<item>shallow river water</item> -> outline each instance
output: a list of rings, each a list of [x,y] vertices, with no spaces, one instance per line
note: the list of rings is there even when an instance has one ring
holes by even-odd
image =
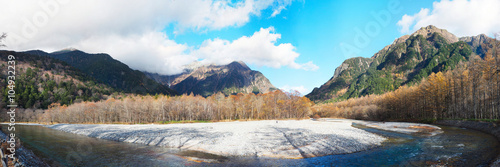
[[[110,141],[72,134],[47,128],[42,126],[24,125],[16,125],[16,132],[25,147],[32,150],[36,154],[44,159],[52,166],[428,166],[435,165],[458,166],[486,166],[498,153],[499,142],[492,136],[478,131],[452,127],[440,126],[445,133],[433,136],[409,135],[378,130],[362,127],[357,127],[372,132],[377,133],[389,138],[382,146],[371,150],[348,154],[299,159],[285,159],[254,157],[224,157],[198,152],[167,148]],[[196,162],[201,158],[212,163]],[[2,126],[4,132],[6,127]]]

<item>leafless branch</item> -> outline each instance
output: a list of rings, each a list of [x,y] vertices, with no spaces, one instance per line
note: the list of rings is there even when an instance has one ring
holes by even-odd
[[[7,34],[6,33],[2,33],[2,35],[0,37],[0,42],[4,40],[7,36]],[[5,47],[6,45],[2,43],[0,43],[0,47]]]

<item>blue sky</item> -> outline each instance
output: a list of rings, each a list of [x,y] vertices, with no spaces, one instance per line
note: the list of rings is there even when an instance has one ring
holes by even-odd
[[[124,4],[122,0],[80,0],[64,1],[49,0],[36,3],[29,1],[0,1],[0,32],[5,32],[9,35],[5,42],[8,49],[15,50],[41,49],[50,52],[70,47],[91,53],[107,53],[134,69],[167,75],[182,73],[184,66],[197,61],[207,64],[227,64],[233,61],[243,61],[253,69],[260,71],[278,88],[299,90],[304,95],[308,93],[315,87],[319,87],[332,77],[335,69],[345,60],[352,57],[369,57],[400,36],[411,33],[423,26],[432,25],[445,29],[459,37],[477,35],[483,33],[490,35],[500,32],[500,13],[498,0],[377,0],[340,1],[296,0],[242,0],[238,1],[222,0],[147,0],[131,0]]]
[[[340,43],[348,43],[353,45],[355,34],[354,28],[364,29],[369,22],[377,22],[371,12],[377,12],[388,11],[388,6],[391,1],[387,0],[383,1],[318,1],[296,2],[289,6],[277,16],[271,18],[267,17],[272,13],[271,8],[262,12],[261,16],[253,16],[249,22],[243,26],[239,27],[228,27],[220,30],[199,32],[194,30],[188,31],[178,34],[174,34],[175,29],[175,25],[171,25],[165,28],[167,35],[179,43],[187,43],[188,45],[195,46],[201,45],[203,41],[207,39],[220,38],[230,40],[234,40],[244,36],[250,36],[261,28],[266,28],[271,26],[275,28],[275,32],[281,34],[281,38],[277,43],[291,43],[296,49],[295,51],[301,55],[295,60],[302,63],[311,61],[319,67],[316,71],[308,71],[286,67],[276,68],[248,64],[252,69],[260,71],[276,86],[282,88],[295,89],[302,89],[303,93],[309,93],[314,87],[318,87],[324,83],[333,76],[334,71],[341,63],[352,55],[344,55],[340,48]],[[379,34],[372,38],[368,45],[364,48],[360,48],[361,52],[356,56],[366,57],[370,57],[385,46],[391,44],[393,40],[403,35],[398,29],[400,29],[396,24],[405,13],[416,13],[422,8],[427,8],[432,7],[432,1],[401,1],[397,8],[399,11],[391,14],[388,24],[382,28]],[[399,1],[392,1],[392,3],[399,3]]]

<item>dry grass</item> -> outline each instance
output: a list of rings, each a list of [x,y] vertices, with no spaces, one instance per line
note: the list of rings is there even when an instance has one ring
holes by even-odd
[[[408,127],[412,129],[416,129],[431,130],[439,130],[437,129],[432,127],[426,126],[418,126],[414,125],[416,126],[410,126]]]

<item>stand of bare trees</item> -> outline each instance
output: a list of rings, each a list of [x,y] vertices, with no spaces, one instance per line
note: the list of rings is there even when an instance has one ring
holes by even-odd
[[[208,121],[250,119],[272,119],[303,118],[312,114],[310,108],[313,104],[308,98],[302,97],[297,93],[286,93],[279,90],[265,94],[244,94],[232,95],[227,97],[220,93],[214,95],[206,98],[199,96],[187,95],[170,97],[162,95],[152,96],[148,96],[134,95],[118,99],[111,98],[105,101],[95,102],[83,102],[67,106],[62,106],[57,103],[52,104],[44,113],[39,113],[34,117],[26,117],[28,122],[65,123],[159,123],[167,121],[188,121],[203,120]]]
[[[465,63],[461,62],[456,69],[442,73],[431,74],[428,78],[423,80],[420,84],[412,86],[403,86],[395,91],[386,93],[381,95],[374,95],[328,104],[320,104],[313,107],[313,111],[317,114],[323,117],[338,117],[360,119],[383,120],[424,120],[447,119],[500,119],[500,60],[498,53],[498,42],[495,42],[491,49],[483,59],[478,56],[472,58],[469,62]]]

